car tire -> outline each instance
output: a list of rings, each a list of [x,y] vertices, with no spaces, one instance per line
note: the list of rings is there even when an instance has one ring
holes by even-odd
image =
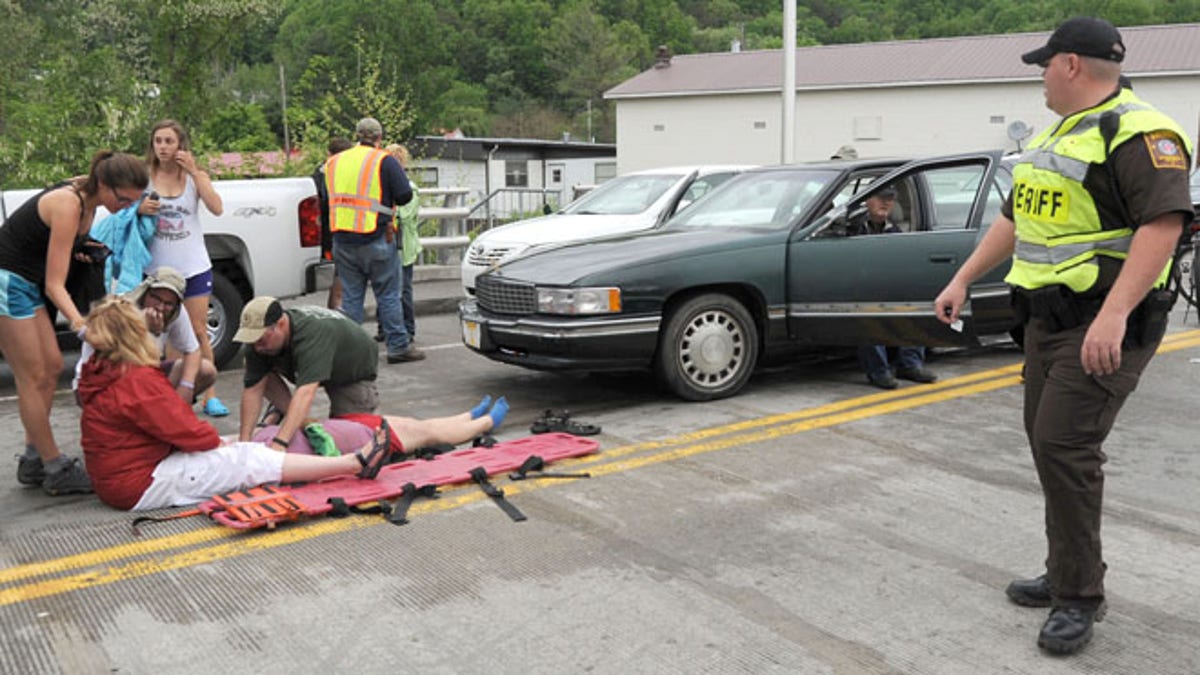
[[[213,281],[213,291],[210,297],[207,321],[207,329],[216,367],[221,369],[235,358],[240,352],[241,344],[234,342],[233,338],[239,327],[243,301],[241,294],[235,284],[222,274],[214,272]]]
[[[755,368],[759,350],[757,326],[752,316],[741,303],[729,296],[721,294],[704,294],[685,300],[671,311],[660,336],[655,365],[656,375],[665,387],[685,400],[704,401],[732,396],[743,388]]]

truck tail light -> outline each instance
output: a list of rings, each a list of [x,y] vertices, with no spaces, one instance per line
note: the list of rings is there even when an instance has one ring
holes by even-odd
[[[307,247],[319,246],[321,242],[320,211],[318,200],[316,196],[310,196],[301,201],[298,207],[298,223],[301,247]]]

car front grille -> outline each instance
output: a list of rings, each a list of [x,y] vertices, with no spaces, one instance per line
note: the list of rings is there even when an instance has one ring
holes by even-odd
[[[509,280],[493,274],[485,274],[476,278],[476,297],[478,305],[484,310],[498,314],[515,315],[534,314],[537,310],[537,293],[533,284]]]

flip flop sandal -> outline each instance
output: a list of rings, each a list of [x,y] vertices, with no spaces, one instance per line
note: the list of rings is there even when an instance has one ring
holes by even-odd
[[[259,427],[263,427],[273,425],[277,425],[281,423],[285,413],[272,404],[268,403],[266,410],[257,425]]]
[[[563,432],[574,435],[583,436],[595,435],[601,432],[601,427],[598,425],[571,420],[569,411],[564,410],[557,415],[551,410],[546,410],[543,416],[537,419],[531,424],[530,431],[534,434],[539,434],[553,432]]]
[[[356,451],[356,456],[363,469],[356,475],[360,478],[370,480],[376,477],[391,453],[391,436],[390,427],[385,418],[381,419],[381,423],[374,433],[372,447],[368,454],[363,455],[362,450]]]

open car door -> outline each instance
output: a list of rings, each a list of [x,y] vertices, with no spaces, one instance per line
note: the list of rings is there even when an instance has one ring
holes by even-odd
[[[1003,281],[1009,265],[1001,265],[973,286],[962,315],[962,331],[956,331],[936,319],[932,302],[975,247],[984,227],[996,216],[1011,184],[998,152],[959,155],[915,161],[890,172],[806,226],[798,228],[789,240],[787,262],[788,322],[790,337],[800,344],[827,345],[885,344],[890,345],[950,346],[976,344],[980,334],[1005,332],[1011,323],[1011,312]],[[866,217],[865,199],[887,187],[897,189],[897,198],[889,220],[902,231],[895,233],[859,235],[859,227]]]

